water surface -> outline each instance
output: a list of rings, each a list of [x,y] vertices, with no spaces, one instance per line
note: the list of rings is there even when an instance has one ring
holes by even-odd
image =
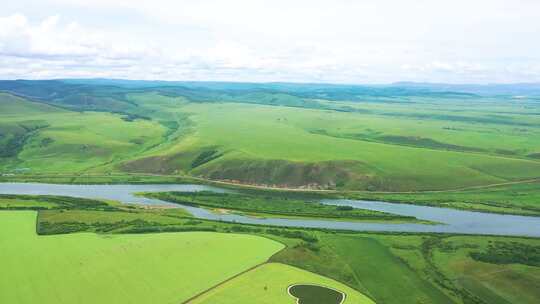
[[[426,232],[447,233],[481,234],[540,237],[540,217],[518,216],[466,211],[444,208],[380,202],[372,201],[346,200],[321,200],[323,204],[352,206],[356,208],[387,212],[399,215],[412,216],[424,220],[441,223],[437,225],[431,225],[411,223],[370,223],[312,219],[258,218],[234,214],[217,214],[205,209],[168,203],[160,200],[135,196],[134,193],[141,192],[186,191],[208,191],[225,192],[229,190],[210,186],[185,184],[173,185],[167,184],[149,185],[81,185],[44,184],[38,183],[0,183],[0,194],[60,195],[86,198],[115,200],[125,203],[167,205],[184,208],[197,217],[205,219],[252,224],[353,230],[360,231]]]

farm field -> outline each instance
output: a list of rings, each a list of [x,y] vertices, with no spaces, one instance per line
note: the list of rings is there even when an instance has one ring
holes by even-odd
[[[190,255],[189,264],[197,265],[203,251],[207,261],[215,252],[221,261],[230,259],[236,270],[220,265],[222,271],[231,271],[229,276],[216,275],[212,284],[199,284],[197,280],[189,282],[200,286],[199,290],[193,286],[190,293],[179,291],[177,297],[187,299],[203,292],[201,296],[193,299],[194,303],[205,302],[227,303],[233,297],[247,301],[256,296],[265,301],[280,299],[294,300],[280,287],[301,283],[323,284],[360,297],[364,295],[376,303],[416,304],[421,303],[535,303],[538,289],[529,287],[539,284],[540,243],[538,239],[512,237],[393,233],[348,233],[340,231],[311,230],[257,226],[197,219],[177,209],[149,208],[119,205],[111,202],[52,196],[38,196],[2,195],[0,199],[0,209],[18,208],[37,209],[37,226],[35,211],[0,211],[2,230],[1,242],[19,242],[3,253],[2,261],[13,266],[24,259],[34,259],[27,264],[33,267],[28,274],[38,278],[44,273],[55,274],[60,271],[58,265],[73,267],[77,271],[54,279],[60,281],[69,278],[78,284],[83,280],[97,276],[100,269],[105,272],[104,278],[82,286],[94,286],[108,283],[111,275],[124,275],[105,271],[113,263],[127,267],[128,263],[141,263],[141,269],[156,277],[163,275],[172,280],[160,285],[165,287],[180,288],[175,282],[183,282],[185,276],[176,276],[170,272],[171,267],[182,267]],[[237,259],[244,254],[259,260],[251,266],[264,262],[269,258],[270,263],[243,274],[222,284],[227,279],[250,267]],[[234,257],[219,255],[223,250],[206,251],[213,243],[218,248],[225,245],[232,252],[250,246],[248,251]],[[21,256],[17,248],[37,245],[48,253],[29,251]],[[126,279],[124,284],[147,284],[152,288],[152,281]],[[63,259],[54,259],[53,263],[41,264],[45,259],[59,256],[64,251],[70,256]],[[99,253],[101,249],[119,252],[104,260]],[[139,270],[130,268],[130,278],[140,276]],[[30,280],[28,287],[35,284],[38,292],[42,281]],[[113,283],[102,288],[109,290],[123,287]],[[244,239],[232,249],[230,239]],[[246,288],[241,282],[253,282],[257,288]],[[196,236],[204,245],[204,250],[194,245],[200,244],[190,236]],[[0,290],[11,284],[9,280],[0,283]],[[189,242],[192,249],[186,251],[182,241]],[[19,271],[17,280],[27,280]],[[15,230],[24,238],[14,239]],[[87,273],[89,265],[96,271]],[[150,271],[146,267],[146,263],[152,264]],[[36,293],[25,293],[29,298]],[[17,268],[26,270],[26,264]],[[156,291],[167,293],[159,287]],[[511,290],[520,290],[518,295]]]
[[[266,261],[269,256],[281,249],[283,245],[257,236],[195,232],[172,234],[120,235],[98,235],[89,233],[49,236],[45,237],[36,235],[35,230],[36,213],[32,211],[2,211],[0,215],[0,255],[2,274],[0,278],[0,303],[156,303],[178,303],[236,274]]]
[[[204,304],[208,303],[223,304],[231,304],[236,303],[240,304],[256,302],[262,304],[285,303],[295,303],[296,299],[284,291],[291,285],[306,282],[336,289],[337,290],[346,294],[344,304],[352,303],[365,304],[373,304],[374,302],[357,291],[333,280],[290,266],[276,263],[268,263],[252,270],[207,292],[187,303],[192,304]]]

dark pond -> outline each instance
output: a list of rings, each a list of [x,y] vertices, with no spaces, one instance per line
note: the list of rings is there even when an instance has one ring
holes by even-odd
[[[288,287],[288,293],[292,296],[296,298],[298,304],[339,304],[343,302],[345,298],[345,294],[336,290],[322,286],[317,285],[305,284],[298,284]]]

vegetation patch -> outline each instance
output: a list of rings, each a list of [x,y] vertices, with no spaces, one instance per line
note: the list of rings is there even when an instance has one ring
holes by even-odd
[[[462,146],[445,143],[431,139],[432,138],[426,138],[415,136],[407,136],[385,135],[377,138],[378,140],[394,144],[404,145],[408,145],[418,147],[433,149],[449,150],[469,152],[479,152],[486,151],[480,148]]]
[[[191,166],[192,169],[200,166],[213,160],[222,156],[223,154],[221,153],[217,150],[207,150],[202,152],[192,161]]]
[[[538,159],[540,159],[540,153],[533,153],[526,155],[531,158]]]
[[[117,209],[117,208],[103,201],[91,199],[73,197],[61,196],[39,195],[40,196],[32,195],[20,195],[0,194],[0,209],[33,209],[31,210],[39,209],[46,206],[46,209],[68,209],[91,210],[112,211]]]
[[[540,267],[540,246],[536,246],[515,242],[511,242],[495,241],[487,246],[486,250],[482,252],[471,252],[470,255],[474,260],[496,264],[521,264]]]
[[[271,214],[291,216],[298,216],[341,219],[376,220],[405,220],[414,221],[415,217],[402,216],[381,212],[368,210],[349,208],[341,206],[334,206],[320,203],[315,200],[311,200],[298,198],[289,198],[285,196],[274,196],[267,194],[225,193],[219,193],[207,191],[201,191],[199,192],[178,192],[144,193],[145,196],[180,204],[216,208],[220,208],[266,214]]]

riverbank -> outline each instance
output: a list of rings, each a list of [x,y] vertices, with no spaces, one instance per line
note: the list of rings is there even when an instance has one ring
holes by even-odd
[[[398,223],[381,221],[376,223],[342,220],[317,219],[304,217],[300,218],[287,218],[275,217],[260,218],[231,213],[221,213],[206,209],[193,206],[184,205],[180,207],[199,219],[268,226],[295,227],[351,231],[431,232],[440,233],[502,235],[529,236],[540,236],[540,218],[465,211],[445,208],[380,202],[336,199],[325,199],[317,198],[320,203],[334,206],[329,209],[337,210],[342,206],[348,206],[353,208],[387,213],[396,216],[412,217],[418,220],[439,223],[430,225],[415,223]],[[220,193],[229,192],[229,190],[212,186],[188,184],[175,185],[167,184],[153,185],[149,184],[133,185],[72,185],[29,183],[0,183],[0,193],[9,194],[25,194],[66,196],[108,200],[131,204],[180,206],[176,204],[153,198],[137,196],[136,193],[149,192],[186,192],[209,191]]]
[[[75,175],[66,174],[44,175],[22,175],[0,176],[0,182],[30,182],[60,184],[87,184],[91,185],[110,184],[194,184],[207,185],[249,193],[258,193],[292,197],[305,197],[319,199],[329,199],[333,198],[348,199],[372,200],[397,203],[444,207],[453,209],[484,212],[489,213],[534,216],[540,216],[540,180],[530,180],[483,186],[478,186],[462,189],[455,189],[435,191],[403,192],[338,191],[332,190],[300,189],[271,188],[260,186],[239,184],[219,181],[214,181],[195,177],[147,174]]]

